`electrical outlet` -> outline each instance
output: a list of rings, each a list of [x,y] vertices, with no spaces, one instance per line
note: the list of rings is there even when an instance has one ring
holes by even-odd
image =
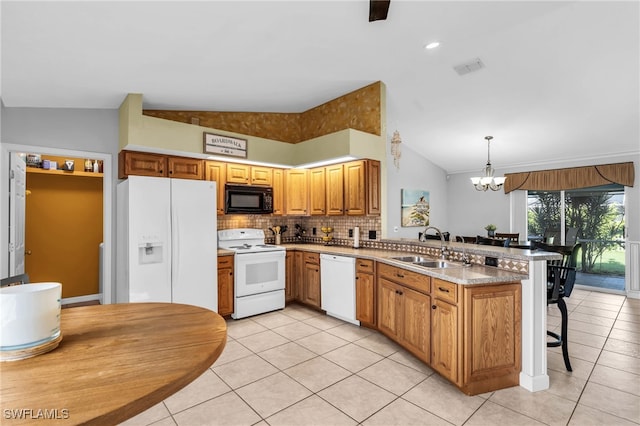
[[[486,257],[485,260],[485,265],[497,267],[498,265],[498,259],[493,257]]]
[[[353,229],[349,229],[348,232],[348,237],[353,238]]]
[[[316,228],[317,227],[313,227],[312,230],[312,235],[316,235],[316,231],[317,233]]]
[[[368,235],[368,239],[373,240],[375,240],[377,236],[377,232],[374,230],[369,230]]]

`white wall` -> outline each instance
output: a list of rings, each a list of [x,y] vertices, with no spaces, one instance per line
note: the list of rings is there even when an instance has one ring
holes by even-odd
[[[111,172],[104,175],[110,177],[111,200],[115,200],[115,187],[117,176],[118,130],[118,110],[38,108],[6,108],[2,105],[0,117],[2,124],[0,138],[3,149],[8,145],[19,145],[88,152],[111,155]],[[6,206],[8,182],[8,158],[2,157],[0,163],[0,196],[3,208],[1,212],[0,241],[4,242],[8,241],[7,216]],[[110,229],[111,241],[115,241],[115,223],[110,223],[106,228]],[[3,266],[0,271],[5,272],[5,252],[0,255]],[[115,203],[111,203],[111,217],[115,218]],[[115,276],[115,262],[112,263],[110,276]],[[112,244],[111,259],[115,258],[115,245]]]
[[[459,233],[471,236],[479,234],[485,235],[484,226],[489,223],[496,223],[498,231],[510,232],[510,200],[511,194],[505,195],[503,190],[482,192],[476,191],[471,184],[469,178],[476,173],[458,173],[450,176],[448,182],[449,202],[447,208],[449,219],[450,232],[455,235]],[[626,156],[617,156],[577,160],[572,162],[554,163],[496,170],[496,176],[502,176],[506,173],[573,167],[634,161],[635,173],[635,182],[633,187],[626,187],[625,192],[627,200],[626,223],[629,240],[640,241],[640,154],[636,153]],[[517,229],[513,232],[522,232]]]
[[[387,220],[387,238],[418,238],[418,232],[422,231],[425,227],[401,227],[401,189],[422,189],[429,192],[430,212],[430,225],[439,228],[442,232],[451,231],[449,217],[447,209],[449,194],[445,171],[406,146],[401,145],[401,156],[399,170],[394,166],[392,157],[390,153],[390,145],[387,141],[387,194],[388,200],[387,205],[388,209]],[[394,232],[395,227],[399,228],[398,232]]]

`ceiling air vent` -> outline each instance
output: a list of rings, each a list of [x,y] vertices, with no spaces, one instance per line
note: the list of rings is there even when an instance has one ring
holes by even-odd
[[[468,62],[455,66],[454,65],[454,70],[461,76],[469,73],[477,71],[485,67],[480,58],[476,58]]]

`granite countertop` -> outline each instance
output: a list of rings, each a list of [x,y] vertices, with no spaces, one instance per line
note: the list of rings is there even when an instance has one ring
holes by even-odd
[[[528,279],[528,275],[513,271],[475,264],[471,266],[465,266],[458,262],[446,261],[456,266],[448,268],[428,268],[397,260],[391,258],[403,256],[417,256],[415,252],[396,250],[390,250],[327,245],[308,243],[287,243],[281,245],[288,250],[298,250],[325,254],[329,254],[368,259],[403,268],[411,271],[463,285],[486,284],[520,281]],[[446,246],[451,250],[472,254],[529,261],[543,261],[557,259],[561,256],[556,253],[470,244],[451,242],[447,242]],[[382,240],[382,242],[415,244],[415,239],[394,239],[392,240]],[[235,254],[232,250],[218,249],[218,256],[226,256]],[[440,241],[434,240],[420,243],[427,246],[440,247]]]
[[[360,248],[356,249],[350,247],[313,244],[282,244],[289,250],[299,250],[312,252],[370,259],[406,269],[411,271],[463,285],[486,284],[520,281],[528,279],[528,275],[496,268],[479,265],[465,266],[458,262],[446,261],[456,266],[448,268],[428,268],[397,260],[392,259],[393,257],[408,256],[416,256],[416,253],[402,251]]]

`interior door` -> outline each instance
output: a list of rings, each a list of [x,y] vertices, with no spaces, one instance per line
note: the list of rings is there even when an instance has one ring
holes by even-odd
[[[26,163],[15,153],[11,153],[10,158],[9,221],[9,272],[8,276],[12,276],[25,273],[25,207],[26,185]]]

